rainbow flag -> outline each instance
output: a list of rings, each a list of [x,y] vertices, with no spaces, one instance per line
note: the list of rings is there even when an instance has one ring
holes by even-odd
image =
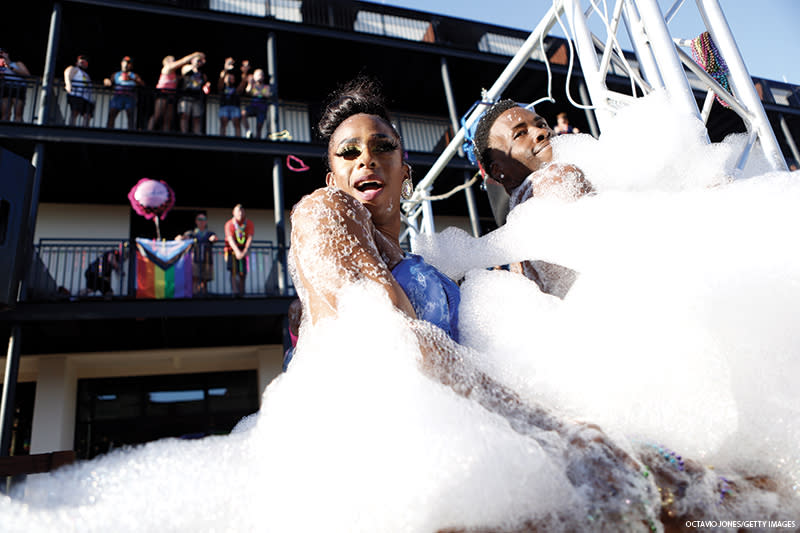
[[[147,239],[137,238],[136,285],[136,298],[168,299],[192,297],[192,256],[190,252],[194,241],[190,240],[159,241]]]

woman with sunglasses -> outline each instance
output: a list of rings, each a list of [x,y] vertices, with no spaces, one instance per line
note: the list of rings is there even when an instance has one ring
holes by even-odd
[[[460,298],[457,285],[417,256],[403,252],[399,239],[402,228],[401,201],[412,194],[411,166],[403,160],[403,149],[400,135],[392,124],[376,82],[366,78],[357,78],[333,95],[318,125],[322,137],[328,141],[326,186],[303,198],[293,209],[292,224],[291,271],[303,305],[303,317],[313,322],[337,314],[337,300],[340,289],[349,283],[365,279],[379,285],[395,306],[411,319],[421,319],[436,325],[454,340],[458,341],[458,305]]]

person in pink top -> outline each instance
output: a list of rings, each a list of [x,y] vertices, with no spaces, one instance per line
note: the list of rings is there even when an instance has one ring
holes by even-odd
[[[244,207],[238,203],[233,210],[233,218],[227,221],[224,227],[225,239],[225,253],[228,269],[231,273],[232,292],[237,296],[243,296],[245,291],[245,281],[248,268],[248,254],[254,235],[254,223],[247,219]]]
[[[166,56],[162,61],[162,67],[156,88],[155,106],[154,111],[148,122],[148,130],[151,131],[155,129],[157,124],[160,122],[162,131],[170,131],[175,113],[175,107],[177,100],[177,92],[179,76],[178,70],[185,65],[188,65],[196,57],[200,57],[205,58],[205,54],[201,52],[195,52],[177,60],[171,55]]]

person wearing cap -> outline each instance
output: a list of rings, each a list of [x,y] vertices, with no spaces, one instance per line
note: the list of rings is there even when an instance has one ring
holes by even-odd
[[[201,212],[196,215],[195,222],[196,226],[193,230],[189,230],[182,234],[177,236],[175,240],[190,239],[194,241],[192,275],[193,277],[193,294],[196,296],[207,296],[208,283],[214,279],[213,259],[212,248],[213,243],[217,241],[217,237],[215,233],[207,228],[207,215]]]
[[[75,126],[78,116],[82,117],[83,126],[88,126],[93,114],[95,105],[92,99],[92,89],[91,80],[86,70],[88,67],[88,58],[84,55],[79,55],[75,64],[66,68],[64,72],[65,87],[67,92],[67,99],[71,112],[69,123],[70,126]]]
[[[6,121],[11,120],[13,111],[15,121],[21,122],[25,105],[27,89],[27,82],[26,78],[30,76],[30,73],[25,65],[21,62],[11,60],[7,50],[0,48],[0,120]]]
[[[113,128],[117,116],[121,110],[125,110],[128,121],[128,129],[135,129],[134,113],[136,108],[136,95],[135,90],[137,86],[144,86],[144,83],[140,76],[132,71],[132,59],[128,56],[124,56],[121,62],[121,70],[113,74],[111,77],[104,80],[104,85],[108,87],[114,87],[113,94],[109,106],[109,110],[107,128]]]

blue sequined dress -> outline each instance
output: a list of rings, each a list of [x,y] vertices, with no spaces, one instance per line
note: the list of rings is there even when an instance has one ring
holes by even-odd
[[[460,301],[460,291],[457,285],[434,267],[425,262],[422,257],[414,254],[407,254],[392,270],[392,274],[403,289],[410,301],[416,313],[418,319],[427,321],[441,328],[458,343],[458,309]]]

